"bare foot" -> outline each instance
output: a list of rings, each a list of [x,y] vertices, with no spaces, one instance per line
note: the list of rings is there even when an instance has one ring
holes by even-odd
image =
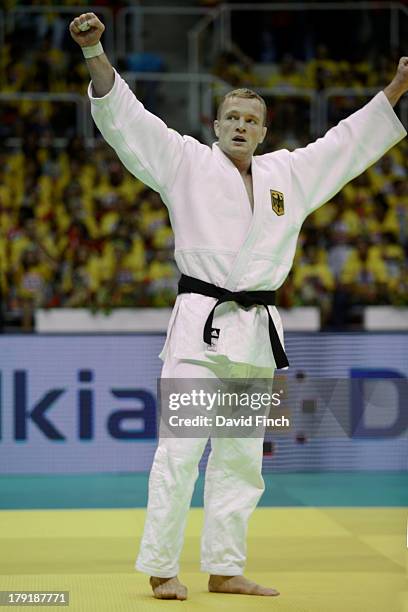
[[[264,587],[254,582],[249,580],[242,575],[234,576],[210,575],[208,586],[210,592],[237,594],[257,595],[264,596],[276,596],[280,594],[276,589]]]
[[[187,588],[179,582],[178,577],[164,578],[156,577],[152,576],[150,579],[150,584],[152,588],[155,598],[162,599],[168,599],[187,600]]]

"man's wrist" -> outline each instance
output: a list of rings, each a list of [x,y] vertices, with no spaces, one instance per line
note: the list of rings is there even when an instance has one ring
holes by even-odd
[[[102,55],[104,52],[102,45],[99,41],[97,44],[90,46],[82,47],[82,51],[85,58],[85,59],[89,59]]]
[[[400,98],[407,90],[402,84],[397,81],[393,80],[383,91],[392,106],[396,105]]]

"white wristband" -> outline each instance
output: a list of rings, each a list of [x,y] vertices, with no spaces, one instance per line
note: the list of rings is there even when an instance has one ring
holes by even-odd
[[[104,52],[102,45],[99,41],[97,44],[92,46],[82,47],[82,51],[85,58],[88,59],[102,55]]]

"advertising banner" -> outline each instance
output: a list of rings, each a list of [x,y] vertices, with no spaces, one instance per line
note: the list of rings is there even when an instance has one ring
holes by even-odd
[[[160,424],[160,378],[161,364],[158,356],[164,341],[164,334],[89,335],[70,335],[0,336],[0,473],[71,473],[147,471],[151,465]],[[164,387],[168,408],[166,427],[171,426],[171,435],[185,437],[211,435],[265,435],[264,470],[294,471],[313,470],[408,470],[408,346],[406,334],[334,334],[295,333],[286,335],[286,346],[291,368],[276,375],[270,398],[284,398],[278,419],[260,420],[260,414],[241,406],[240,416],[229,406],[228,418],[210,411],[211,403],[198,408],[190,401],[191,410],[184,414],[185,406],[177,406],[174,400],[189,394],[194,400],[199,397],[195,381],[186,381],[175,388],[171,381]],[[201,410],[206,426],[222,424],[224,428],[208,432],[196,418]],[[250,421],[262,427],[249,434],[245,425]],[[243,432],[237,433],[228,426],[239,421]],[[178,427],[181,416],[190,428]],[[214,387],[212,395],[219,397],[220,391]],[[287,426],[282,428],[283,418],[287,419]]]

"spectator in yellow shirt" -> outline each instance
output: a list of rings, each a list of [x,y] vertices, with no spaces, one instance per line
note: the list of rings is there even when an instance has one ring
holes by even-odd
[[[384,262],[380,259],[376,257],[369,257],[369,246],[367,242],[360,239],[357,243],[356,248],[350,255],[346,262],[340,278],[341,283],[347,286],[353,298],[353,303],[361,305],[366,305],[383,303],[386,298],[387,271]]]
[[[319,306],[321,310],[322,324],[325,324],[331,305],[331,293],[334,288],[334,278],[332,272],[327,264],[325,254],[321,252],[314,246],[309,245],[305,247],[303,255],[294,273],[294,286],[303,305],[310,305]]]
[[[32,248],[25,251],[22,256],[21,265],[16,266],[12,271],[15,297],[21,308],[22,314],[22,327],[24,331],[32,331],[34,323],[34,313],[35,309],[45,307],[52,295],[51,286],[52,279],[55,272],[55,265],[50,260],[46,261],[44,255],[40,252],[38,248]]]

